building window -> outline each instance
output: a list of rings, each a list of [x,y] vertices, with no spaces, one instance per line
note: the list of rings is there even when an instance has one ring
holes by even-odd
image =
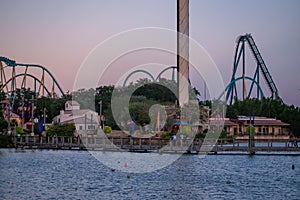
[[[82,130],[82,126],[79,126],[79,130]]]
[[[95,126],[93,125],[89,125],[88,128],[88,130],[95,130]]]

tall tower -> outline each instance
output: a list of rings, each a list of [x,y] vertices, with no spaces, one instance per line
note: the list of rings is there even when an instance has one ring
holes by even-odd
[[[179,105],[181,106],[189,102],[189,0],[177,0],[177,55],[177,62],[178,78],[177,76],[178,84],[178,91]]]

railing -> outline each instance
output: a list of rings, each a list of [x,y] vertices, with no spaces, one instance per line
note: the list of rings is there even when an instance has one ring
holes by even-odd
[[[56,136],[50,137],[28,136],[23,136],[19,137],[12,137],[12,139],[16,148],[29,148],[52,149],[76,149],[99,150],[109,150],[114,151],[118,150],[133,151],[148,151],[171,152],[212,152],[245,151],[245,152],[249,151],[249,143],[248,139],[207,139],[184,139],[170,140],[157,137],[149,138],[119,137],[101,137],[97,136],[77,137]],[[251,151],[257,152],[258,151],[270,151],[268,152],[277,151],[291,151],[300,152],[300,148],[297,142],[292,140],[280,139],[275,140],[273,139],[256,139],[254,147],[251,147]]]

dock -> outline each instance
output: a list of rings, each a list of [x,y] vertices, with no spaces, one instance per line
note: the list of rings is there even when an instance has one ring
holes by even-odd
[[[252,153],[259,152],[284,152],[286,153],[291,152],[300,155],[300,148],[298,144],[293,141],[280,139],[281,140],[256,140],[254,146],[250,148],[248,140],[224,139],[185,139],[181,140],[179,139],[175,140],[165,139],[157,137],[147,138],[123,137],[101,137],[97,136],[77,137],[56,136],[50,137],[26,136],[16,137],[12,137],[15,148],[28,149],[42,149],[73,150],[117,151],[138,152],[176,153],[211,153],[215,154],[220,153],[231,153],[235,152],[237,153],[248,152]]]

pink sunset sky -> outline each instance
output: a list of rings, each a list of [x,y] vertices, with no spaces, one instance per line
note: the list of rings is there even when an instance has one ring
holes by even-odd
[[[176,0],[89,0],[85,1],[79,0],[47,0],[43,1],[35,0],[2,0],[0,5],[0,22],[1,26],[0,49],[0,55],[15,60],[20,63],[35,63],[47,67],[54,75],[64,91],[72,90],[77,71],[84,60],[93,48],[110,37],[123,31],[137,28],[150,27],[158,27],[176,30]],[[278,88],[280,97],[288,104],[300,105],[300,22],[300,0],[262,0],[244,1],[228,0],[224,1],[214,0],[190,0],[190,36],[205,48],[218,67],[223,77],[225,84],[228,84],[231,77],[236,38],[242,34],[248,33],[252,34],[271,74]],[[170,59],[169,65],[176,65],[175,59]],[[201,81],[198,90],[202,93]]]

